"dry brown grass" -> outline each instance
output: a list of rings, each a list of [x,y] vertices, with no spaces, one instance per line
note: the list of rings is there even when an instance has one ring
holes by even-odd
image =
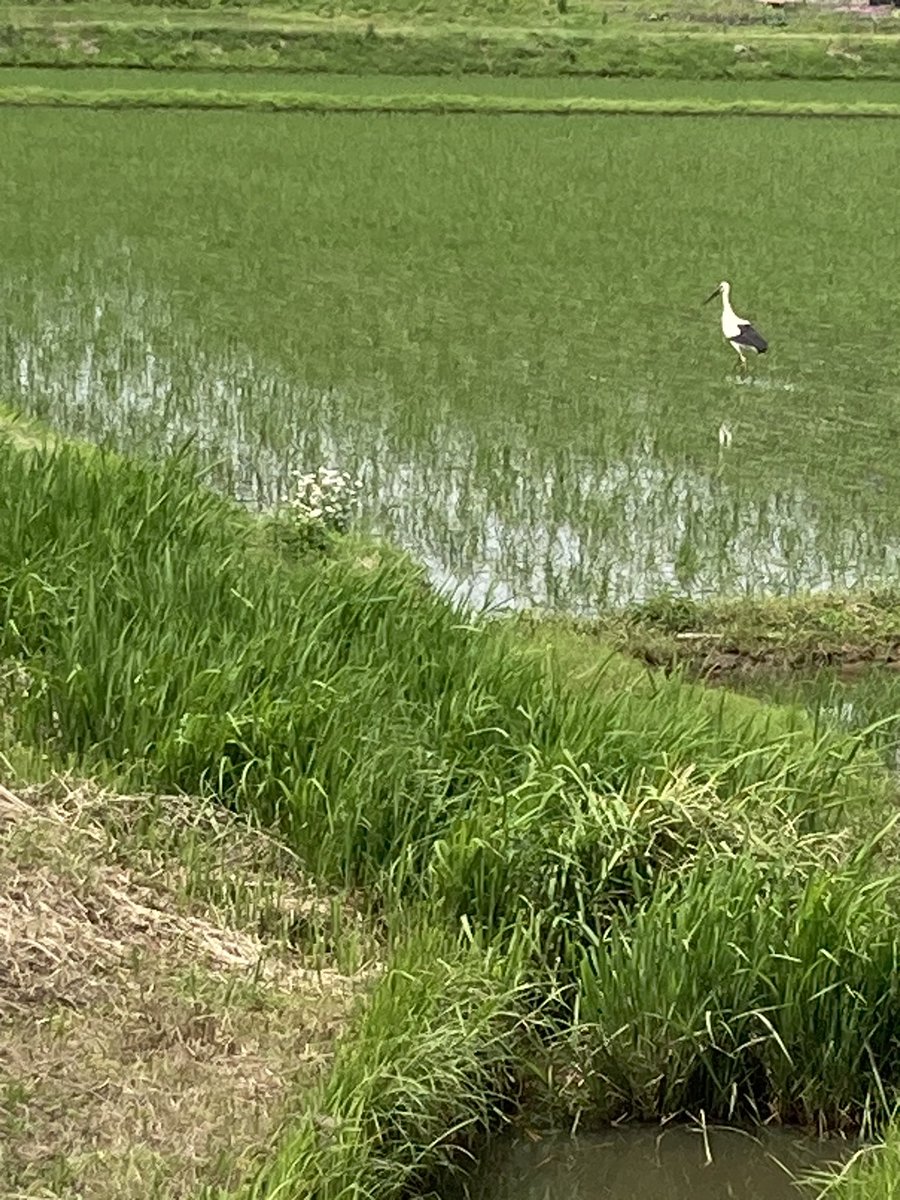
[[[179,1197],[195,1194],[200,1186],[234,1184],[271,1145],[281,1123],[329,1062],[335,1039],[347,1017],[351,1001],[371,973],[358,952],[355,971],[337,968],[365,944],[353,914],[312,892],[283,848],[230,815],[175,799],[124,798],[59,781],[16,795],[0,786],[0,1195],[7,1197]],[[325,936],[337,914],[352,936]]]

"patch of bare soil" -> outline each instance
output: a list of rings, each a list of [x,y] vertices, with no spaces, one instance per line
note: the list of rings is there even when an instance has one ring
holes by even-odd
[[[677,663],[686,664],[694,674],[709,682],[764,672],[808,671],[826,667],[836,668],[842,676],[850,678],[871,667],[900,671],[900,642],[878,646],[849,644],[838,647],[799,646],[793,647],[777,644],[748,647],[729,643],[711,634],[698,632],[673,634],[668,653],[648,647],[641,656],[651,665],[671,666]]]
[[[365,970],[349,977],[330,965],[311,967],[309,952],[291,945],[282,934],[315,904],[308,887],[293,887],[289,877],[276,892],[254,877],[255,863],[272,861],[253,833],[218,817],[212,829],[178,828],[184,813],[175,805],[170,836],[191,840],[191,859],[164,870],[140,820],[141,798],[131,798],[123,808],[97,790],[54,786],[16,795],[0,786],[0,1197],[169,1198],[192,1196],[203,1185],[232,1186],[266,1153],[290,1109],[326,1068],[353,998],[366,981]],[[265,894],[293,912],[271,938],[258,933],[258,913],[242,923],[238,906],[190,901],[186,884],[203,847],[215,849],[204,865],[204,888],[210,896],[235,894],[233,868],[240,867],[244,911],[252,911],[246,897]]]

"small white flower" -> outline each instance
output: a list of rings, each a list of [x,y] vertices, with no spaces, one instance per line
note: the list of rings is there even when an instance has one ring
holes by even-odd
[[[294,519],[306,528],[317,525],[338,531],[345,531],[349,524],[363,484],[361,479],[355,479],[347,472],[335,467],[323,466],[312,472],[296,471],[292,473],[296,482],[293,492],[286,501],[286,506],[294,515]]]

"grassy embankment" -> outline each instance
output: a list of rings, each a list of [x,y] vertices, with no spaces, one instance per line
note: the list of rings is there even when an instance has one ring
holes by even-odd
[[[49,4],[12,7],[0,39],[0,65],[224,69],[395,75],[590,76],[765,80],[778,79],[900,79],[899,23],[805,9],[770,14],[748,0],[725,7],[697,0],[672,12],[651,4],[620,5],[607,2],[478,6],[456,4],[437,8],[386,1],[376,6],[335,5],[201,5],[196,6]]]
[[[0,88],[0,107],[52,107],[137,110],[143,109],[238,110],[253,112],[366,113],[521,115],[589,116],[634,115],[673,116],[729,116],[896,119],[900,116],[900,104],[873,102],[795,102],[762,100],[632,99],[433,94],[330,94],[326,92],[257,92],[253,90],[198,90],[187,88],[99,89],[25,86]]]
[[[332,896],[337,948],[322,945],[327,922],[284,922],[244,869],[216,862],[217,834],[183,836],[185,801],[146,801],[137,818],[89,821],[96,846],[115,828],[114,857],[151,875],[166,861],[176,895],[211,904],[250,938],[276,937],[275,957],[301,954],[338,966],[376,938],[393,958],[340,1045],[328,1078],[301,1077],[266,1110],[253,1146],[232,1147],[231,1170],[208,1171],[213,1186],[270,1147],[242,1194],[336,1197],[358,1187],[385,1198],[443,1185],[484,1135],[511,1120],[597,1122],[689,1112],[874,1130],[891,1115],[899,1087],[895,843],[892,832],[867,844],[891,819],[894,785],[851,738],[814,731],[801,710],[779,709],[652,672],[573,633],[472,622],[430,591],[416,567],[384,547],[344,539],[327,558],[298,555],[284,525],[258,522],[200,488],[182,463],[158,468],[44,440],[35,430],[0,444],[0,466],[18,484],[0,497],[4,759],[32,776],[63,767],[130,793],[195,796],[199,815],[218,802],[246,819],[274,829],[303,867],[305,895]],[[26,1072],[7,1081],[7,1105],[23,1138],[46,1096]],[[84,882],[83,853],[55,873],[105,895],[100,911],[114,912],[104,871]],[[12,1152],[14,1186],[63,1186],[39,1167],[18,1164]],[[342,917],[349,892],[366,897],[367,919]],[[74,1149],[58,1179],[77,1177],[85,1162]],[[75,991],[67,1020],[87,1020],[86,1005]],[[32,1036],[26,1016],[11,1024],[16,1045]],[[36,996],[42,1016],[65,1000]],[[218,980],[219,997],[242,991]],[[236,969],[260,955],[258,940]]]

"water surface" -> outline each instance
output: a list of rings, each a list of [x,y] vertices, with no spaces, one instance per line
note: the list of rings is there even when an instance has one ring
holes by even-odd
[[[848,669],[828,667],[809,672],[774,673],[764,672],[744,678],[737,676],[729,685],[778,704],[801,705],[807,709],[818,726],[828,726],[862,734],[865,742],[879,752],[889,769],[900,772],[900,669],[861,664]]]
[[[560,1136],[533,1143],[524,1141],[491,1160],[490,1175],[477,1194],[477,1200],[805,1200],[812,1200],[818,1188],[797,1186],[796,1178],[850,1157],[846,1143],[811,1139],[780,1131],[747,1133],[738,1130],[674,1127],[664,1130],[655,1127],[619,1129],[596,1135]]]

